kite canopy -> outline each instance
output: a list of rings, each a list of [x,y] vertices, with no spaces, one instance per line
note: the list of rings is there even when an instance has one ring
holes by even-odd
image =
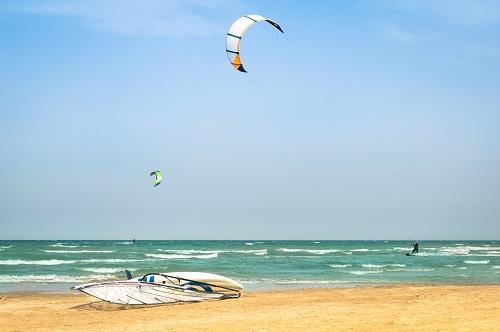
[[[258,15],[247,15],[237,19],[231,26],[227,35],[227,41],[226,50],[229,60],[235,69],[241,72],[246,72],[242,64],[240,56],[240,46],[241,40],[245,32],[254,24],[258,22],[265,21],[272,25],[281,32],[284,33],[281,27],[275,22],[262,16]]]
[[[162,181],[163,179],[163,173],[160,171],[154,171],[150,173],[150,176],[153,176],[154,174],[155,178],[154,187],[158,186]]]

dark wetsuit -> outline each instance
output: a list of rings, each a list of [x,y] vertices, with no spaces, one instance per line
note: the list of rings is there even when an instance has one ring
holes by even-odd
[[[413,246],[413,249],[412,254],[417,253],[418,253],[418,242],[415,242]]]

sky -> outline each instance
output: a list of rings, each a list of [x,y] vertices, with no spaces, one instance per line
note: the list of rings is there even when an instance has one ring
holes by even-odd
[[[136,1],[2,0],[0,4],[0,239],[500,239],[500,5],[499,1],[393,0],[323,1],[153,0]],[[230,65],[225,53],[226,32],[233,21],[245,14],[259,14],[277,21],[285,32],[284,36],[265,22],[253,26],[242,41],[242,59],[248,74],[237,72]],[[163,170],[165,181],[153,189],[150,171]]]

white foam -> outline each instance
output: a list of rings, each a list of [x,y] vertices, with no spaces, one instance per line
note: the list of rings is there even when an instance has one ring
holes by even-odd
[[[385,265],[369,264],[362,264],[361,266],[365,268],[380,268],[385,266]]]
[[[297,252],[305,252],[318,255],[322,255],[330,253],[338,252],[341,250],[331,249],[310,249],[292,248],[280,248],[277,250],[284,252],[288,252],[292,253]]]
[[[443,266],[447,267],[454,267],[457,265],[449,264],[447,264]]]
[[[86,253],[111,253],[116,251],[114,250],[42,250],[43,252],[52,253],[69,253],[73,254]]]
[[[125,270],[125,268],[79,268],[79,270],[88,272],[99,273],[105,273],[109,274],[110,273],[115,273],[124,272]],[[134,269],[128,268],[129,271],[135,271],[138,269]]]
[[[131,262],[135,262],[144,261],[140,259],[83,259],[85,260],[81,260],[78,262],[91,263],[116,263]]]
[[[493,269],[500,269],[500,265],[496,265],[494,266],[490,267]]]
[[[206,259],[217,258],[219,254],[215,253],[211,253],[213,254],[199,255],[190,255],[170,254],[145,254],[145,256],[149,257],[165,259],[187,259],[191,258],[202,259]]]
[[[0,283],[13,283],[22,282],[61,283],[67,283],[86,282],[90,281],[114,278],[114,276],[110,275],[98,275],[80,276],[58,275],[0,275]]]
[[[255,244],[251,242],[246,242],[245,245],[253,246]]]
[[[377,252],[381,250],[377,249],[370,249],[364,248],[360,248],[358,249],[353,249],[349,251],[354,252]]]
[[[363,271],[349,271],[348,273],[355,275],[360,275],[371,274],[375,274],[382,273],[385,271],[379,270],[370,270],[366,271],[367,270]]]
[[[412,250],[412,248],[400,247],[394,247],[393,250],[396,251],[405,251]]]
[[[13,245],[9,245],[7,246],[0,246],[1,249],[9,249],[9,248],[13,247]]]
[[[413,269],[409,269],[406,271],[415,272],[427,272],[432,271],[435,269],[433,268],[417,268]]]
[[[312,243],[318,244],[321,242],[319,241],[315,241]]]
[[[70,248],[87,247],[89,246],[70,245],[69,245],[62,243],[58,243],[50,245],[50,247],[57,247]]]
[[[365,268],[375,268],[392,267],[406,267],[406,265],[404,264],[362,264],[361,266]]]
[[[200,254],[212,254],[217,253],[215,254],[224,253],[244,253],[258,255],[264,255],[268,254],[267,249],[245,250],[201,250],[181,249],[157,249],[158,251],[177,254],[183,255]]]
[[[59,260],[55,259],[43,260],[30,260],[11,259],[9,260],[0,260],[0,265],[52,265],[71,264],[75,263],[78,261],[72,260]]]
[[[464,263],[469,264],[489,264],[490,261],[488,260],[473,261],[471,260],[465,260]]]
[[[133,242],[129,241],[127,242],[116,242],[116,244],[127,245],[133,244]]]
[[[329,264],[330,267],[335,268],[339,268],[350,267],[353,265],[349,264]]]

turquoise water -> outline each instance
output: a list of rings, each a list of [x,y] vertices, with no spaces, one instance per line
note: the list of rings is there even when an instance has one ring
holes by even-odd
[[[135,276],[151,272],[186,271],[200,271],[216,273],[235,279],[249,289],[292,287],[342,287],[365,284],[406,283],[477,283],[500,284],[500,241],[421,241],[421,253],[417,256],[406,257],[405,253],[411,250],[409,241],[136,241],[61,241],[0,241],[0,291],[26,290],[47,291],[67,291],[71,286],[92,281],[124,279],[123,269],[129,269]]]

